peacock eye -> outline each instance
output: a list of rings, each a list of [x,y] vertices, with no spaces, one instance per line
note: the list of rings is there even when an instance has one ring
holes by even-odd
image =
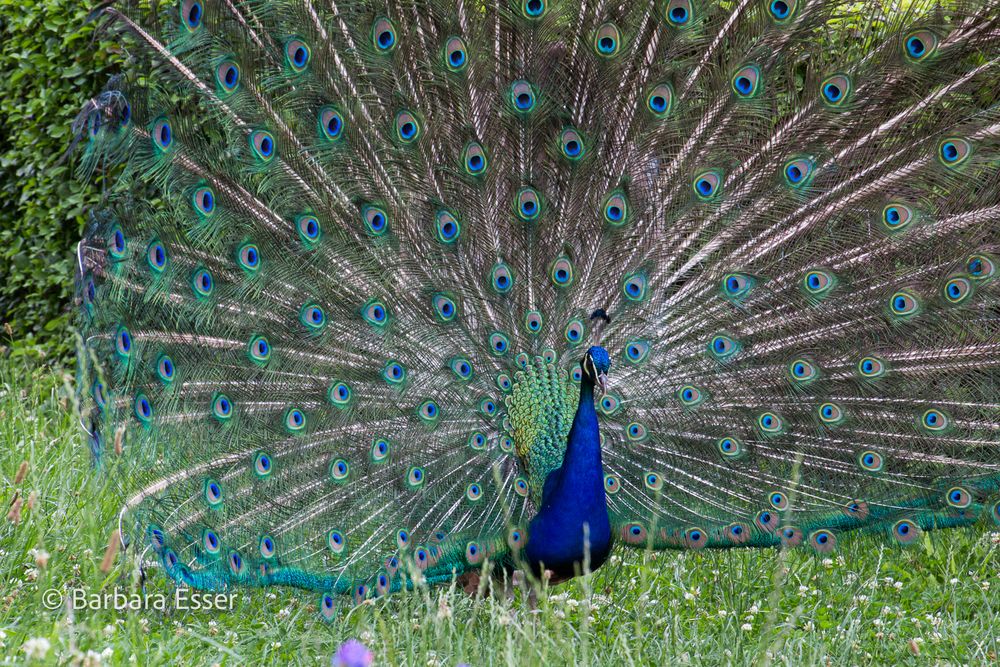
[[[678,390],[677,395],[683,405],[690,407],[696,406],[703,401],[703,394],[701,390],[691,385],[685,385]]]
[[[884,207],[882,215],[882,222],[887,231],[891,233],[897,232],[908,226],[914,217],[914,211],[909,207],[901,203],[895,202]]]
[[[462,38],[456,36],[448,39],[445,45],[444,52],[445,64],[449,71],[456,72],[464,70],[468,62],[468,54],[466,46]]]
[[[397,361],[389,360],[383,370],[383,378],[392,385],[401,385],[406,381],[407,373],[405,368]]]
[[[216,201],[214,192],[211,187],[203,186],[194,191],[191,202],[197,213],[203,217],[211,216],[215,210],[215,203]]]
[[[415,142],[420,136],[422,131],[422,127],[416,116],[408,110],[405,109],[398,112],[395,119],[394,124],[397,139],[404,144],[409,144]]]
[[[633,365],[642,363],[648,356],[650,349],[650,345],[644,341],[630,341],[625,344],[624,353],[625,361]]]
[[[312,303],[306,303],[300,310],[300,322],[310,331],[317,333],[325,327],[327,321],[325,312],[319,305]]]
[[[866,378],[877,378],[884,374],[886,369],[884,362],[876,357],[868,356],[861,359],[858,365],[858,369],[861,375]]]
[[[923,61],[936,51],[938,44],[938,38],[934,33],[928,30],[919,30],[907,35],[904,41],[904,53],[909,60],[916,62]]]
[[[822,404],[818,409],[818,413],[821,421],[825,424],[832,425],[840,423],[844,418],[844,413],[841,407],[834,403],[828,402]]]
[[[343,136],[344,128],[344,121],[343,116],[337,108],[330,106],[325,106],[320,109],[318,119],[318,126],[321,137],[328,141],[333,142],[338,140]]]
[[[950,418],[941,410],[932,408],[925,411],[920,418],[920,424],[926,430],[932,432],[938,432],[946,430],[950,424]]]
[[[824,269],[814,269],[807,272],[803,278],[802,284],[805,291],[809,296],[815,299],[821,298],[829,294],[836,285],[835,277],[833,273]]]
[[[970,143],[964,139],[958,138],[950,138],[941,142],[938,148],[938,152],[939,158],[945,166],[952,167],[956,166],[964,162],[968,158],[972,151],[972,147]]]
[[[621,46],[621,35],[619,30],[614,24],[609,22],[599,27],[594,36],[594,48],[596,53],[600,56],[608,58],[612,57],[618,54]]]
[[[738,438],[728,436],[721,439],[717,442],[717,447],[722,456],[728,459],[734,459],[740,457],[744,451],[742,443]]]
[[[293,73],[302,73],[307,67],[311,58],[311,51],[308,45],[302,40],[298,38],[291,38],[285,44],[284,51],[287,65],[291,69]]]
[[[547,9],[547,2],[544,0],[522,0],[521,5],[522,14],[529,19],[537,19],[544,15]]]
[[[823,81],[820,86],[823,102],[828,106],[834,108],[842,106],[849,98],[852,88],[851,81],[849,77],[843,74],[836,74]]]
[[[388,216],[385,210],[379,206],[373,205],[364,205],[361,210],[361,217],[368,233],[374,236],[380,236],[384,235],[388,228],[389,224]]]
[[[448,244],[454,243],[458,238],[461,230],[461,226],[457,218],[450,211],[442,210],[435,215],[435,225],[436,237],[441,243]]]
[[[273,557],[275,553],[275,544],[273,538],[266,535],[261,537],[258,543],[259,551],[264,559],[269,559]]]
[[[946,496],[948,504],[959,509],[965,508],[970,506],[973,498],[967,489],[960,487],[953,487],[948,491]]]
[[[473,371],[473,369],[470,361],[461,357],[453,358],[449,365],[454,374],[461,380],[467,380],[471,378]]]
[[[373,462],[378,463],[383,461],[388,457],[391,447],[390,442],[383,438],[377,438],[373,443],[371,453],[371,458]]]
[[[272,468],[272,463],[270,458],[265,452],[260,452],[255,455],[254,464],[254,472],[260,477],[266,477],[270,475]],[[304,423],[304,417],[303,419],[303,425]]]
[[[136,397],[134,403],[134,411],[135,415],[142,423],[147,424],[151,421],[153,413],[151,405],[148,399],[145,395],[140,393]]]
[[[237,260],[242,269],[251,274],[256,273],[260,266],[260,256],[259,251],[256,245],[252,243],[246,243],[238,248],[237,253]]]
[[[373,44],[376,50],[380,53],[389,53],[394,49],[397,43],[396,31],[392,22],[387,18],[381,17],[374,22],[371,35]]]
[[[665,16],[667,23],[676,28],[682,28],[686,27],[690,24],[692,17],[692,6],[690,0],[670,0],[666,3],[665,10]]]
[[[534,89],[531,84],[524,80],[519,80],[512,83],[510,90],[510,101],[514,109],[521,113],[526,113],[531,111],[536,105],[536,94]]]
[[[729,359],[737,354],[742,348],[740,343],[727,335],[719,334],[712,338],[708,345],[708,350],[711,355],[718,360],[723,361]]]
[[[509,345],[509,340],[505,334],[501,332],[493,332],[488,338],[489,349],[497,356],[503,355],[507,353]]]
[[[475,141],[471,141],[465,145],[463,152],[463,166],[468,174],[475,176],[480,176],[485,172],[488,164],[488,158],[482,145]]]
[[[671,112],[674,100],[674,92],[672,86],[668,83],[661,83],[648,92],[646,99],[646,106],[648,111],[655,117],[661,119],[667,117]]]
[[[231,418],[234,410],[234,406],[231,400],[224,394],[218,394],[213,398],[212,406],[213,416],[221,422],[225,422]]]
[[[583,338],[585,329],[582,321],[578,319],[574,319],[569,322],[564,333],[566,339],[571,345],[579,343]]]
[[[791,380],[797,384],[806,383],[811,381],[818,377],[818,367],[809,360],[802,358],[797,358],[790,363],[788,367],[788,373]]]
[[[437,421],[440,416],[440,410],[436,402],[432,400],[426,400],[418,406],[417,411],[419,417],[426,423],[432,423]]]
[[[524,325],[529,334],[536,334],[540,332],[543,324],[543,319],[542,314],[538,311],[529,311],[525,316]]]
[[[560,149],[563,156],[568,159],[574,161],[581,159],[585,152],[585,144],[582,136],[575,128],[567,127],[560,133]]]
[[[167,254],[165,246],[161,242],[153,240],[147,248],[147,261],[150,268],[156,274],[162,273],[166,267],[167,263]]]
[[[786,22],[793,14],[797,5],[797,0],[772,0],[768,6],[770,14],[774,21],[780,24]]]
[[[789,161],[785,164],[783,170],[783,175],[787,185],[798,188],[804,186],[808,181],[813,171],[814,165],[812,161],[806,158],[800,158]]]
[[[187,30],[193,32],[201,27],[204,15],[204,8],[202,4],[199,0],[184,0],[180,5],[180,14],[182,22]]]
[[[620,193],[614,193],[607,198],[603,207],[603,214],[605,222],[613,226],[618,227],[625,225],[628,221],[629,210],[628,201],[624,194]]]
[[[193,274],[191,284],[192,289],[197,297],[202,298],[210,296],[214,287],[214,281],[210,272],[205,269],[199,269]]]
[[[496,410],[496,404],[492,399],[488,398],[483,398],[480,402],[480,411],[487,417],[491,417],[495,414]]]
[[[759,94],[761,88],[762,80],[761,74],[759,68],[754,65],[749,65],[740,69],[733,75],[732,82],[732,88],[737,97],[747,99],[755,97]]]
[[[969,274],[972,279],[978,281],[984,281],[992,278],[996,271],[996,265],[993,259],[984,254],[973,254],[968,259],[966,263],[966,267]]]
[[[209,529],[204,529],[202,537],[202,545],[207,552],[214,555],[219,552],[221,544],[219,539],[216,533]]]
[[[919,302],[915,296],[910,292],[906,290],[900,290],[892,295],[889,300],[889,306],[890,312],[894,315],[904,317],[912,316],[918,312],[919,308]]]
[[[617,476],[609,474],[605,476],[605,489],[607,493],[612,495],[617,493],[620,488],[620,482]]]
[[[642,301],[645,299],[647,287],[647,279],[645,273],[638,271],[625,276],[622,283],[622,290],[626,298],[631,301],[636,302]]]
[[[644,424],[637,422],[631,422],[626,428],[626,436],[628,440],[633,443],[637,443],[645,441],[648,436],[648,432],[647,428]]]
[[[861,453],[858,458],[858,462],[863,469],[870,472],[878,472],[883,468],[884,462],[883,458],[879,453],[869,450]]]
[[[722,280],[722,289],[725,297],[735,300],[747,296],[756,284],[754,278],[746,274],[738,273],[729,273],[724,276]]]
[[[210,478],[205,480],[203,488],[203,494],[208,504],[213,507],[219,505],[223,499],[223,491],[221,485],[214,479]]]
[[[908,519],[902,519],[892,526],[892,533],[896,540],[902,544],[909,544],[919,537],[920,533],[919,527],[912,521]]]
[[[274,157],[275,151],[275,145],[273,136],[268,132],[264,130],[255,130],[250,134],[249,139],[250,146],[256,158],[261,161],[268,162]]]
[[[772,435],[782,432],[784,426],[783,420],[776,413],[769,411],[765,411],[758,416],[757,421],[758,428],[765,434]]]
[[[946,301],[950,304],[956,305],[962,303],[967,300],[972,293],[972,284],[969,279],[962,277],[955,277],[946,282],[943,289],[943,294]]]
[[[160,118],[154,122],[151,131],[151,136],[155,147],[161,152],[169,149],[173,142],[173,136],[171,124],[166,118]]]
[[[457,307],[454,301],[449,297],[443,294],[437,294],[432,297],[432,306],[436,319],[440,322],[445,323],[453,321],[457,316]]]
[[[159,357],[156,365],[157,375],[163,383],[168,384],[174,380],[175,372],[175,366],[172,359],[168,355],[164,354]]]
[[[495,264],[491,272],[491,286],[497,293],[504,294],[508,293],[513,288],[514,282],[514,276],[512,271],[509,266],[502,262]]]
[[[538,218],[541,212],[541,199],[538,193],[534,188],[528,187],[524,187],[518,191],[515,201],[515,211],[518,217],[523,221],[527,222],[532,221]]]
[[[341,380],[333,383],[328,391],[328,397],[331,403],[337,407],[345,407],[350,405],[353,394],[350,386]]]
[[[389,322],[389,313],[385,304],[380,299],[371,299],[362,306],[361,313],[362,317],[367,323],[380,330],[384,328]]]
[[[412,488],[417,488],[423,485],[425,478],[424,470],[420,466],[415,466],[410,468],[407,474],[407,483]]]
[[[332,481],[339,483],[344,481],[349,477],[350,471],[350,466],[348,462],[341,458],[336,458],[330,463],[328,472]]]
[[[574,277],[574,271],[572,261],[567,257],[563,256],[556,259],[552,264],[549,271],[550,279],[555,286],[560,288],[569,286],[573,283]]]
[[[120,259],[125,255],[126,249],[126,239],[124,234],[120,228],[116,226],[111,233],[108,243],[108,251],[114,259]]]
[[[238,64],[231,60],[225,60],[216,69],[216,80],[219,87],[222,92],[228,95],[236,91],[239,86],[240,80],[240,70]]]
[[[715,170],[709,170],[698,174],[692,182],[692,186],[696,196],[699,200],[706,201],[715,197],[721,189],[722,181],[722,173]]]

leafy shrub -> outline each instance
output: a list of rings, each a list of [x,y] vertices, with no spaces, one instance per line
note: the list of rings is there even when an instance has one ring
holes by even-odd
[[[8,323],[11,327],[0,333],[0,343],[8,354],[20,354],[41,349],[50,356],[63,356],[73,347],[67,329],[73,317],[68,304],[73,291],[74,251],[89,209],[100,197],[99,184],[82,183],[73,177],[73,160],[63,158],[72,141],[71,123],[87,98],[101,91],[119,57],[111,42],[95,41],[95,23],[86,21],[92,3],[75,0],[0,0],[0,123],[0,324]]]

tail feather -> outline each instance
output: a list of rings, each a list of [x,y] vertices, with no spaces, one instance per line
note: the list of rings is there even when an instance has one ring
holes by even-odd
[[[991,84],[1000,66],[997,2],[959,2],[945,14],[928,1],[890,12],[873,3],[846,14],[828,2],[625,2],[281,3],[184,0],[169,7],[124,1],[102,11],[139,46],[131,71],[88,106],[81,119],[83,173],[125,163],[81,245],[82,328],[86,345],[79,387],[90,409],[93,449],[123,489],[124,514],[174,578],[199,586],[291,584],[363,598],[494,562],[514,563],[549,473],[560,466],[586,342],[598,340],[614,354],[611,392],[599,400],[608,496],[614,526],[624,543],[662,548],[810,543],[826,551],[841,531],[887,532],[906,543],[922,528],[967,524],[998,509],[997,292],[1000,108]],[[597,308],[611,316],[601,332],[588,317]]]

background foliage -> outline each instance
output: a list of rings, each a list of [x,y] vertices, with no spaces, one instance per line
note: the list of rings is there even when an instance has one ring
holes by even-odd
[[[100,192],[98,183],[82,183],[74,178],[72,159],[61,160],[72,141],[71,123],[86,99],[102,90],[119,58],[113,44],[97,41],[93,24],[86,21],[91,3],[77,0],[0,0],[0,205],[0,325],[7,322],[11,327],[0,334],[3,355],[62,355],[72,343],[65,330],[73,317],[68,305],[74,271],[74,248],[81,234],[88,207],[97,201]]]

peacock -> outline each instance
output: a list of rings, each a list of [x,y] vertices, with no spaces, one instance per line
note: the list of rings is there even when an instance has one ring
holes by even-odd
[[[79,360],[77,399],[94,467],[121,496],[120,537],[179,584],[202,589],[279,585],[314,590],[328,616],[339,594],[362,600],[479,571],[565,578],[602,566],[614,548],[677,549],[802,546],[824,554],[856,535],[909,545],[929,529],[1000,522],[1000,96],[1000,4],[995,0],[838,3],[825,0],[179,0],[117,0],[98,7],[94,18],[128,56],[121,74],[85,106],[75,125],[79,172],[106,185],[78,249]]]

